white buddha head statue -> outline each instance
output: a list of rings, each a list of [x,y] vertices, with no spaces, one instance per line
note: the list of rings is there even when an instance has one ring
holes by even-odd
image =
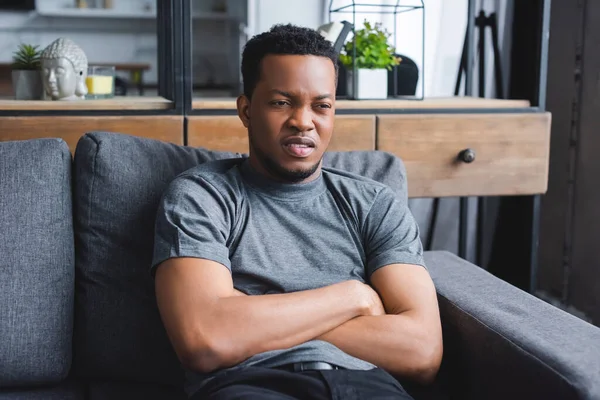
[[[46,94],[54,100],[71,100],[84,99],[88,91],[86,84],[88,65],[87,57],[81,48],[68,38],[58,38],[42,51],[41,57],[42,77]]]

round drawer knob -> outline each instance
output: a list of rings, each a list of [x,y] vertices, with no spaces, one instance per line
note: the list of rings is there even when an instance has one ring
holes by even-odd
[[[458,158],[461,161],[465,163],[471,163],[476,160],[475,159],[475,155],[476,157],[475,151],[469,148],[463,150],[459,153]]]

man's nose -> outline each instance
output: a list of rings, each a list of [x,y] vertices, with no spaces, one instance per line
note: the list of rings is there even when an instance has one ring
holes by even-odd
[[[49,73],[48,80],[50,82],[56,82],[56,76],[54,72],[54,71],[51,70]]]
[[[309,131],[315,129],[312,110],[306,107],[299,107],[294,109],[294,111],[289,120],[290,126],[301,132]]]

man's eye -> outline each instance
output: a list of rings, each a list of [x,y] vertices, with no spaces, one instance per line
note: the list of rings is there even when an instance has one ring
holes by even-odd
[[[318,104],[317,107],[319,108],[326,109],[330,109],[331,107],[331,105],[329,104],[323,103],[325,104]]]
[[[289,102],[283,100],[279,100],[277,101],[273,101],[271,104],[278,107],[283,107],[289,104]]]

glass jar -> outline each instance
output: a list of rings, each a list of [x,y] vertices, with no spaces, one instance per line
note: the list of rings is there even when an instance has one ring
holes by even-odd
[[[115,66],[88,66],[88,74],[86,79],[86,83],[88,90],[88,94],[86,95],[86,99],[105,99],[114,97],[115,89]]]

